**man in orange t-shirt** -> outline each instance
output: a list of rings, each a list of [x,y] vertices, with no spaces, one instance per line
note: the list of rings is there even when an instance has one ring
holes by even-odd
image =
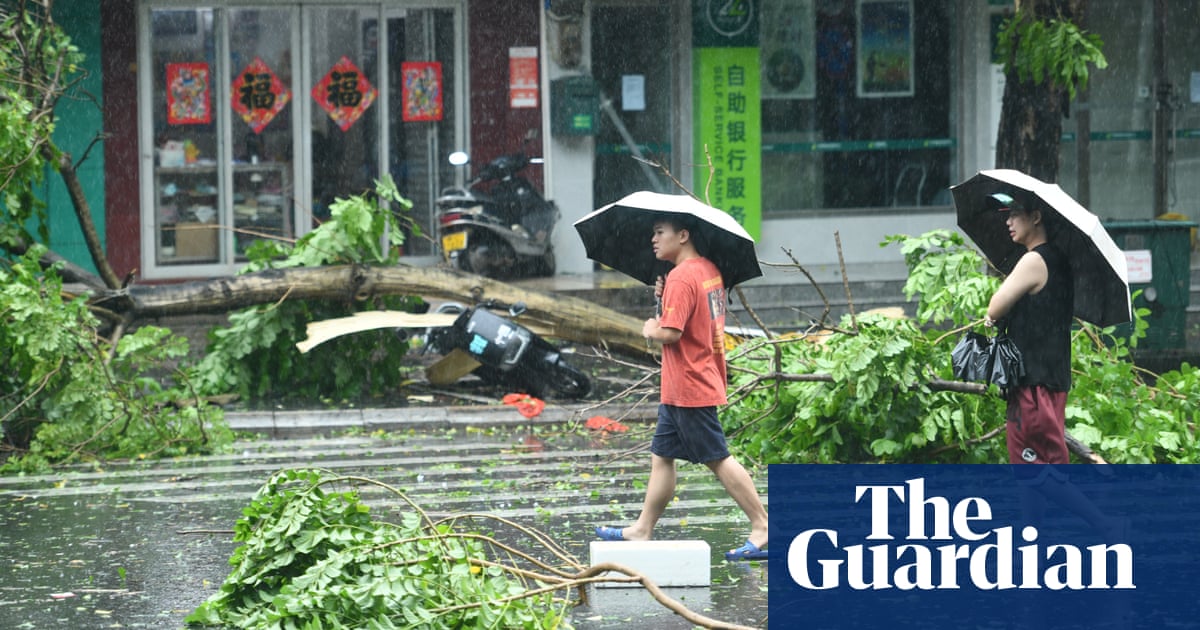
[[[749,473],[730,454],[715,408],[726,403],[726,372],[724,346],[725,291],[719,269],[698,252],[692,230],[685,220],[666,217],[655,223],[652,244],[656,258],[674,263],[674,268],[656,287],[656,295],[662,295],[662,315],[645,321],[643,331],[645,338],[663,343],[661,400],[656,431],[651,444],[652,466],[642,511],[635,524],[624,528],[601,526],[595,532],[604,540],[647,540],[674,495],[676,480],[675,459],[708,465],[750,521],[751,532],[744,545],[725,554],[728,560],[767,559],[768,517]]]

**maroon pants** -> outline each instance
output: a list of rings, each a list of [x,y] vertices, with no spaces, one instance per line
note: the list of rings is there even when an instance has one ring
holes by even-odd
[[[1010,464],[1069,464],[1069,453],[1065,440],[1065,411],[1067,392],[1051,391],[1040,385],[1014,388],[1010,393],[1007,408],[1007,442]]]

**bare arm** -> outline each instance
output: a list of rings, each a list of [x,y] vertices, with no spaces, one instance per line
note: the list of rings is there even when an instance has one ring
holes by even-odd
[[[680,329],[664,327],[660,326],[657,317],[646,320],[643,327],[643,336],[649,340],[656,341],[665,345],[677,342],[682,337],[682,332]],[[661,300],[664,292],[665,284],[665,277],[660,275],[656,278],[655,289],[654,293],[656,300]]]
[[[1048,272],[1044,259],[1035,252],[1027,252],[1017,263],[1014,268],[990,300],[987,311],[986,322],[989,325],[1008,314],[1017,301],[1026,294],[1039,292],[1044,286],[1048,278]]]
[[[660,326],[657,318],[650,318],[645,321],[643,328],[643,336],[651,340],[659,342],[665,345],[677,342],[682,337],[682,331],[678,329]]]

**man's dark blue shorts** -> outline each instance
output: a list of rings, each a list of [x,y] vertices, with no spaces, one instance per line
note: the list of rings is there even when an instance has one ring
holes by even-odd
[[[651,445],[651,452],[661,457],[685,460],[694,463],[706,463],[723,459],[729,456],[726,440],[714,406],[691,408],[660,404],[656,429]]]

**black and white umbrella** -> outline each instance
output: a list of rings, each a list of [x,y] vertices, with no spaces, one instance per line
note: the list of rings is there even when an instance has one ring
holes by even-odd
[[[688,196],[639,191],[631,194],[616,202],[598,209],[575,222],[574,226],[582,239],[588,257],[647,284],[653,284],[657,276],[664,274],[663,262],[656,259],[651,244],[654,223],[666,215],[678,215],[692,218],[698,251],[720,270],[726,290],[762,274],[754,247],[754,240],[731,215]]]
[[[1048,239],[1063,251],[1070,263],[1074,286],[1074,316],[1103,327],[1131,321],[1132,312],[1125,256],[1102,225],[1098,217],[1083,207],[1056,184],[1047,183],[1014,169],[983,170],[951,190],[956,208],[958,225],[1001,272],[1008,274],[1027,249],[1011,239],[1006,224],[1006,213],[999,212],[995,194],[1008,195],[1028,210],[1040,210],[1046,222]]]

